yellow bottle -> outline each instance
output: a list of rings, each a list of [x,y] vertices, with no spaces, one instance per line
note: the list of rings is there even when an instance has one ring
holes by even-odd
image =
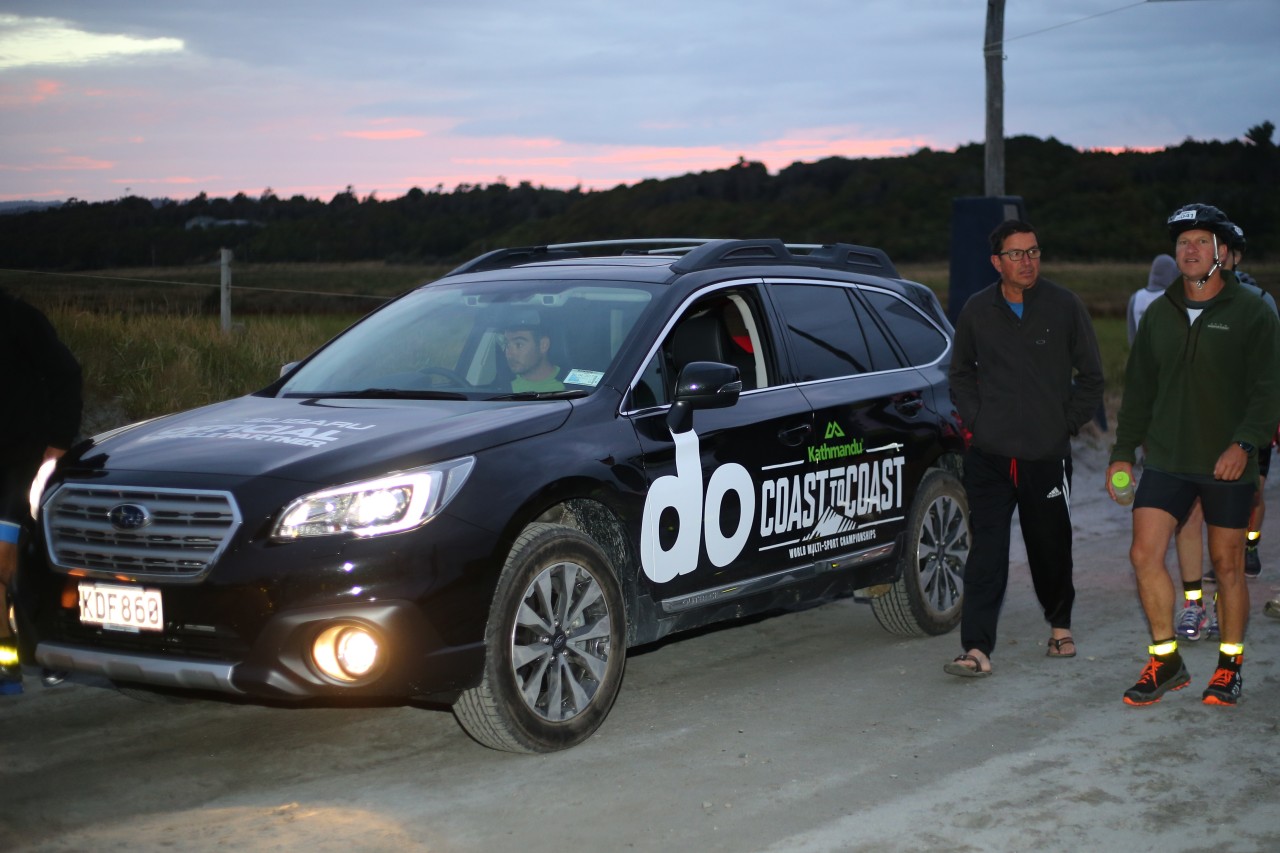
[[[1118,471],[1111,477],[1111,482],[1115,495],[1115,499],[1118,504],[1127,506],[1133,503],[1135,496],[1135,486],[1133,481],[1128,473],[1124,471]]]

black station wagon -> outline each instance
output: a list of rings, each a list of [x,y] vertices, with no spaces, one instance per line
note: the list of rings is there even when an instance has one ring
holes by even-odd
[[[480,257],[372,313],[257,393],[97,435],[68,454],[45,487],[17,598],[24,647],[43,667],[104,675],[127,690],[218,691],[264,701],[396,697],[449,703],[464,729],[485,746],[520,752],[546,752],[580,743],[601,725],[619,692],[628,648],[709,623],[851,595],[868,601],[878,622],[896,634],[939,634],[958,624],[968,535],[967,507],[958,474],[964,438],[945,383],[953,331],[929,288],[901,279],[884,251],[855,245],[789,246],[775,240],[636,240],[499,250]]]

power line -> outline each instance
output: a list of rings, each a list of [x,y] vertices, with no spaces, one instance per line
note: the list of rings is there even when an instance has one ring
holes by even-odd
[[[997,49],[1008,42],[1021,39],[1092,19],[1116,13],[1140,5],[1144,5],[1151,0],[1140,0],[1121,7],[1097,13],[1078,19],[1065,22],[1010,38],[984,45],[984,50]]]

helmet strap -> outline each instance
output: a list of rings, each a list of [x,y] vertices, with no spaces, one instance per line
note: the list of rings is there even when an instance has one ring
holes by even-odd
[[[1202,290],[1204,286],[1214,273],[1222,267],[1220,256],[1219,246],[1216,235],[1213,235],[1214,245],[1214,255],[1213,257],[1214,263],[1210,270],[1204,278],[1194,282],[1194,286],[1199,290]]]

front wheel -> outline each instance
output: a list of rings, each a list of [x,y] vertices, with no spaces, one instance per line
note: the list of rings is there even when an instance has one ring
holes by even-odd
[[[515,541],[499,579],[485,633],[485,668],[480,685],[463,693],[453,707],[456,718],[468,733],[484,746],[513,752],[540,753],[571,747],[587,739],[603,723],[620,689],[625,661],[626,620],[620,586],[607,558],[594,541],[570,527],[541,523],[528,526]]]
[[[939,635],[951,630],[960,622],[963,599],[963,572],[971,544],[967,498],[960,482],[951,472],[933,468],[923,479],[911,507],[898,579],[887,594],[872,601],[873,612],[881,626],[892,633],[907,636]]]

